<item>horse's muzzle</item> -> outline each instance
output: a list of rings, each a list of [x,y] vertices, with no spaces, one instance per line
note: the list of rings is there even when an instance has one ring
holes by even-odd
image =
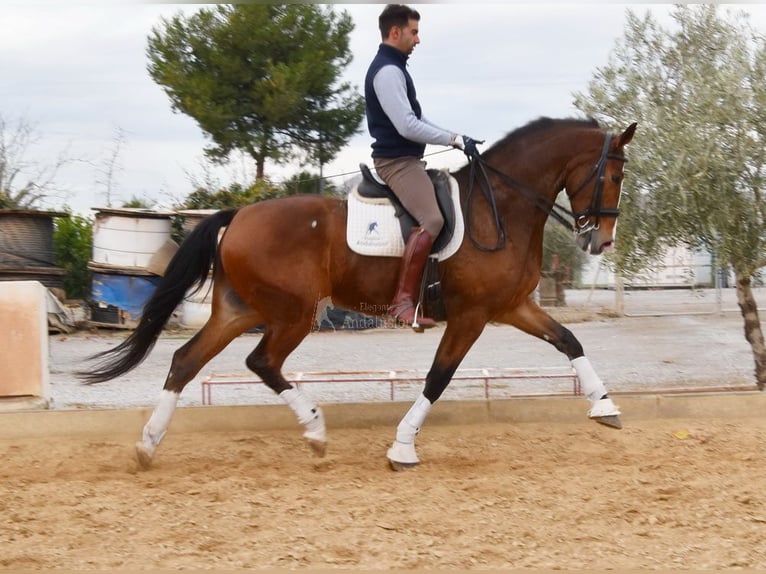
[[[584,252],[588,252],[592,255],[600,255],[614,247],[614,239],[610,236],[601,240],[599,233],[594,233],[594,230],[590,230],[576,235],[576,242],[579,248]]]

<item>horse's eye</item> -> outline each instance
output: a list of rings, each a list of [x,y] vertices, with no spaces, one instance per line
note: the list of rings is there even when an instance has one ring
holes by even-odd
[[[618,184],[621,182],[622,178],[622,176],[620,175],[615,175],[611,176],[612,183]]]

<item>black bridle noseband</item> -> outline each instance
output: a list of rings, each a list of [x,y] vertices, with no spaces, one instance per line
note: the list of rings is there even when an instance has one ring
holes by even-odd
[[[601,217],[617,217],[620,212],[619,208],[606,209],[602,206],[606,167],[608,160],[616,160],[625,163],[629,160],[623,155],[609,153],[609,148],[612,138],[612,133],[606,133],[604,142],[598,162],[590,173],[570,197],[570,202],[595,178],[595,184],[590,204],[585,211],[578,213],[571,212],[557,203],[552,203],[535,191],[488,164],[478,155],[469,158],[470,169],[469,184],[466,201],[466,226],[469,238],[478,249],[485,251],[497,251],[505,246],[505,232],[496,204],[492,187],[486,170],[490,170],[565,227],[579,236],[599,228]],[[471,224],[471,217],[474,182],[482,175],[479,184],[492,209],[497,235],[496,246],[489,247],[481,245],[473,236]],[[595,221],[589,221],[592,217]]]

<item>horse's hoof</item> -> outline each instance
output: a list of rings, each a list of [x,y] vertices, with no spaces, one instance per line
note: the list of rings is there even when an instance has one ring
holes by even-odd
[[[391,470],[398,472],[403,471],[410,470],[416,467],[420,463],[416,462],[412,463],[407,463],[399,462],[389,459],[388,459]]]
[[[314,454],[319,457],[324,457],[326,454],[327,442],[314,439],[306,438],[306,442]]]
[[[153,456],[155,449],[154,447],[148,447],[142,442],[140,441],[135,443],[137,461],[139,466],[142,470],[146,470],[150,468],[152,462]]]
[[[592,417],[592,421],[593,420],[603,425],[607,426],[611,428],[622,429],[622,424],[620,419],[618,415],[608,415],[604,416]]]
[[[415,467],[419,464],[419,459],[415,451],[414,443],[401,443],[397,439],[387,453],[387,457],[390,467],[394,471],[402,471],[411,469]]]
[[[622,429],[622,424],[619,418],[621,413],[619,409],[610,398],[605,396],[594,403],[588,414],[589,417],[599,423],[612,428]]]

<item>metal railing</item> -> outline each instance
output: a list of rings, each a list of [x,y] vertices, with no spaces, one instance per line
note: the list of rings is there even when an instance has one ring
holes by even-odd
[[[397,385],[404,383],[421,383],[425,380],[426,372],[413,370],[375,371],[303,372],[285,373],[285,377],[299,388],[304,384],[341,384],[345,383],[366,384],[387,384],[389,388],[389,397],[391,401],[395,400]],[[572,384],[571,395],[582,395],[579,379],[573,369],[549,368],[483,368],[457,370],[451,381],[478,382],[483,386],[483,395],[486,400],[491,398],[492,386],[495,382],[517,380],[569,380]],[[257,376],[247,373],[210,373],[201,383],[202,405],[212,405],[212,389],[217,386],[252,384],[264,384]]]

